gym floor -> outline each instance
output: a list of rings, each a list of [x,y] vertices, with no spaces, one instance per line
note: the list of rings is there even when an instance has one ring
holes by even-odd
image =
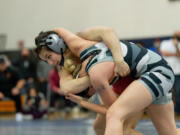
[[[93,132],[92,126],[94,119],[84,119],[80,120],[70,120],[72,121],[64,120],[52,120],[54,121],[48,120],[39,120],[29,121],[17,122],[13,120],[0,120],[0,135],[95,135],[94,130]],[[157,133],[151,121],[146,119],[147,120],[141,120],[137,126],[137,129],[146,135],[157,135]],[[180,127],[180,121],[177,121],[177,127]]]

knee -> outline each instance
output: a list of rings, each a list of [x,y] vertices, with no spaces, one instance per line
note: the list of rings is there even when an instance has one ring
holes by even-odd
[[[112,108],[110,107],[107,112],[106,115],[107,124],[109,121],[109,123],[117,121],[118,122],[124,123],[124,122],[126,119],[126,115],[123,111],[119,110],[116,108]]]

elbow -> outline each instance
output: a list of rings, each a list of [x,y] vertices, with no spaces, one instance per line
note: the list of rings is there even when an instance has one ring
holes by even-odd
[[[60,89],[62,92],[66,92],[68,88],[66,84],[62,84],[60,85]]]
[[[56,28],[52,31],[56,32],[60,31],[60,28]]]
[[[61,80],[59,82],[59,87],[62,92],[65,92],[67,88],[67,83],[65,81]]]
[[[67,93],[72,90],[71,85],[67,83],[62,83],[64,84],[60,84],[60,89],[63,93]]]
[[[114,28],[110,27],[104,27],[104,31],[107,33],[115,32]]]
[[[54,30],[53,31],[59,34],[60,33],[62,32],[60,31],[64,31],[64,28],[58,27],[59,28],[54,28]]]
[[[101,30],[102,34],[102,39],[104,40],[110,37],[111,37],[111,34],[112,36],[115,32],[114,28],[110,27],[103,27],[102,32]]]

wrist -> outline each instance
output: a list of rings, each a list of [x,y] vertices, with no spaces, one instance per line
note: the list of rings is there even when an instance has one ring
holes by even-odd
[[[124,61],[124,59],[122,58],[120,59],[114,59],[115,63],[123,63]]]
[[[118,54],[116,55],[117,54],[113,54],[114,61],[116,62],[120,62],[124,61],[124,58]]]

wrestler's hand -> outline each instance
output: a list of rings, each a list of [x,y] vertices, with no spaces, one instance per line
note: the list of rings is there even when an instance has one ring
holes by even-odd
[[[125,77],[126,76],[130,73],[130,69],[128,64],[124,61],[115,61],[115,67],[114,72],[115,70],[115,75],[119,74],[121,77]]]
[[[69,93],[66,95],[66,99],[67,99],[78,104],[80,104],[83,99],[81,96],[74,95],[74,94]]]

